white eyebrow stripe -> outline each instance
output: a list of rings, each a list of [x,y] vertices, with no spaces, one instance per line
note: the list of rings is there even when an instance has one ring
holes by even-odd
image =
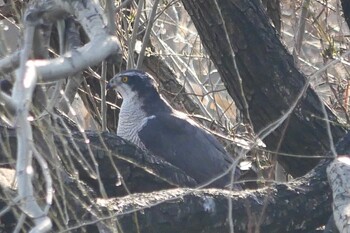
[[[147,73],[143,73],[143,72],[138,73],[134,71],[128,71],[121,73],[117,76],[123,77],[121,76],[133,76],[137,75],[139,77],[143,79],[146,79],[147,77]]]

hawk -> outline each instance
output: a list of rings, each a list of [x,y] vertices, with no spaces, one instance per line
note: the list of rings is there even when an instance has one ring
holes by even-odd
[[[216,178],[226,172],[224,176],[211,182],[208,186],[222,188],[229,184],[231,180],[231,172],[228,172],[233,162],[232,158],[225,150],[215,137],[185,114],[172,108],[166,100],[159,94],[155,80],[149,74],[139,70],[127,70],[118,74],[110,80],[107,85],[107,89],[113,89],[121,95],[123,100],[120,110],[117,132],[117,135],[135,144],[141,148],[149,151],[153,154],[162,158],[171,164],[181,169],[200,184],[204,184]]]

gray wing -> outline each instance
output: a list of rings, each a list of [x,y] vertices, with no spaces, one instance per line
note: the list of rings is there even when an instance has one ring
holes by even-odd
[[[191,120],[185,118],[181,118],[173,114],[160,114],[149,119],[138,134],[141,141],[148,150],[154,154],[163,158],[170,163],[176,166],[184,171],[199,183],[205,183],[228,169],[232,162],[232,160],[217,139],[196,124]],[[223,187],[229,183],[230,179],[230,174],[214,182],[211,186],[219,187]]]

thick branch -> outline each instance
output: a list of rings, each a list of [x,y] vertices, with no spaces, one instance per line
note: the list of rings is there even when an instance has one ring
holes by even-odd
[[[274,184],[269,187],[254,191],[234,192],[213,189],[208,190],[179,189],[156,192],[148,194],[134,194],[121,198],[97,201],[98,206],[105,211],[109,209],[109,217],[112,210],[114,217],[118,217],[119,223],[130,232],[137,232],[133,219],[133,214],[136,210],[140,230],[146,232],[228,232],[227,219],[228,209],[228,199],[231,199],[233,208],[232,213],[235,232],[255,232],[258,228],[260,232],[309,232],[326,223],[332,211],[330,207],[332,199],[329,185],[327,181],[326,168],[330,161],[321,161],[318,166],[305,176],[287,184]],[[345,154],[350,152],[350,133],[337,145],[338,154]],[[135,199],[143,201],[135,203]]]
[[[299,185],[295,188],[287,185],[276,185],[271,188],[256,191],[237,193],[221,190],[194,190],[180,189],[163,191],[149,194],[138,194],[132,195],[119,199],[97,202],[102,206],[116,210],[115,215],[117,215],[119,221],[128,232],[136,232],[135,226],[132,221],[133,214],[124,214],[134,209],[143,210],[138,213],[139,226],[143,232],[165,232],[169,233],[174,232],[228,232],[227,220],[228,212],[228,199],[231,199],[233,208],[232,213],[234,225],[234,232],[254,232],[259,228],[261,233],[266,232],[270,233],[277,232],[294,232],[298,229],[302,232],[308,232],[316,228],[322,222],[326,221],[330,213],[330,209],[329,205],[317,205],[321,199],[328,200],[327,193],[323,193],[323,195],[316,195],[315,191],[310,191],[311,186],[298,183],[294,183]],[[134,203],[135,198],[142,199],[142,203]],[[299,195],[303,195],[306,198],[295,198]]]
[[[248,116],[249,115],[256,133],[276,120],[290,108],[306,83],[305,78],[296,68],[292,57],[281,42],[273,27],[269,23],[260,1],[256,0],[244,1],[240,0],[224,1],[207,1],[188,0],[182,1],[193,21],[204,45],[209,53],[219,72],[230,94],[235,101],[237,106]],[[329,139],[327,135],[326,126],[320,100],[312,89],[308,88],[304,96],[286,122],[266,138],[265,142],[270,150],[289,154],[306,155],[310,156],[323,154],[329,150]],[[295,176],[304,174],[317,164],[317,159],[309,159],[278,156],[278,160],[288,172]],[[345,131],[337,122],[336,116],[327,107],[327,113],[330,119],[332,135],[335,141],[344,135]],[[234,63],[230,45],[234,52],[238,70],[234,70]],[[230,43],[226,39],[224,26],[226,26]],[[220,17],[221,12],[225,24]],[[248,106],[244,106],[246,101]]]
[[[37,60],[31,61],[43,81],[54,81],[75,73],[89,66],[95,65],[108,57],[114,55],[118,60],[120,57],[120,51],[119,40],[115,37],[109,34],[106,24],[103,19],[103,11],[101,6],[92,1],[87,1],[83,2],[79,1],[38,1],[34,6],[28,9],[25,17],[39,25],[43,21],[47,24],[72,15],[82,26],[90,39],[89,43],[80,48],[67,52],[64,56],[49,60]],[[7,72],[17,67],[19,58],[17,52],[0,60],[0,72]]]
[[[139,228],[146,232],[227,232],[227,198],[231,198],[233,205],[232,214],[236,232],[248,232],[258,228],[263,232],[295,232],[296,228],[300,232],[308,232],[325,223],[331,214],[331,195],[327,180],[325,169],[329,162],[324,161],[307,175],[288,184],[275,184],[268,188],[254,191],[246,191],[239,193],[220,190],[192,190],[184,189],[161,191],[148,194],[136,194],[121,198],[106,201],[99,200],[94,208],[105,212],[97,218],[101,219],[110,216],[117,216],[123,226],[130,232],[135,232],[132,210],[141,210],[138,214]],[[148,168],[147,173],[151,175],[152,179],[139,176],[142,169],[129,171],[130,177],[125,176],[123,169],[121,171],[129,187],[138,187],[139,192],[149,184],[153,184],[153,190],[172,187],[163,182],[157,176],[164,176],[173,182],[179,182],[180,173],[177,169],[169,170],[172,166],[166,167],[166,163],[161,163],[159,159],[152,158],[131,146],[119,138],[108,133],[87,132],[87,136],[100,167],[102,179],[114,185],[116,180],[111,174],[110,166],[111,162],[106,147],[112,152],[114,158],[119,158],[113,161],[122,168],[129,163],[136,167]],[[69,146],[72,140],[76,142],[80,151],[87,156],[87,145],[79,132],[65,139]],[[339,154],[345,154],[350,152],[350,135],[347,135],[337,147]],[[76,184],[69,181],[65,186],[70,192],[75,190]],[[81,203],[72,201],[69,194],[68,205],[77,205]],[[90,192],[92,197],[97,189],[93,188]],[[85,215],[83,220],[92,219]],[[83,207],[75,206],[77,211]],[[61,144],[57,142],[57,146],[61,149]],[[137,174],[135,178],[131,174]],[[187,185],[192,183],[181,183]]]

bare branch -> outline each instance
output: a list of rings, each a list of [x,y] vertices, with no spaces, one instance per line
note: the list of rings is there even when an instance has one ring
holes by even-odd
[[[145,54],[146,48],[148,45],[149,40],[150,38],[151,32],[156,14],[159,2],[159,0],[155,0],[153,4],[153,5],[150,17],[149,16],[148,22],[142,44],[141,50],[138,58],[136,67],[137,69],[141,69],[143,61]]]
[[[64,56],[50,60],[42,60],[32,61],[32,65],[36,67],[40,80],[48,82],[58,80],[67,76],[75,73],[89,66],[97,64],[111,55],[117,54],[119,57],[120,51],[119,42],[117,38],[109,34],[106,24],[103,19],[103,12],[100,6],[93,1],[87,1],[86,4],[79,1],[68,2],[64,1],[39,1],[34,9],[33,8],[29,9],[27,15],[33,18],[38,17],[38,12],[43,12],[42,19],[50,22],[72,14],[82,26],[90,39],[90,42],[74,51],[67,52]],[[0,62],[0,71],[4,72],[4,69],[7,69],[18,63],[14,60],[20,57],[11,54],[6,60]]]
[[[337,227],[340,232],[350,232],[350,203],[349,199],[350,193],[350,185],[349,181],[350,171],[350,158],[347,156],[340,156],[333,161],[330,165],[327,170],[329,182],[332,188],[333,192],[333,211],[335,222]]]

